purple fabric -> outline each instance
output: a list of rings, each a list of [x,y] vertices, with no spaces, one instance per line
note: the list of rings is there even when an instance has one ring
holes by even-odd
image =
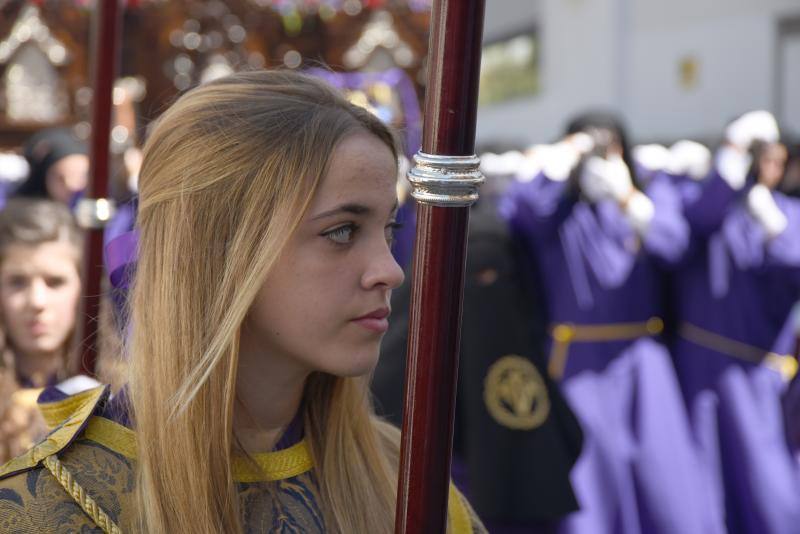
[[[125,292],[129,288],[130,280],[137,259],[138,231],[134,230],[136,215],[138,207],[138,199],[135,198],[119,206],[114,216],[104,230],[105,264],[112,286]]]
[[[409,157],[418,151],[421,145],[421,134],[422,120],[417,93],[412,81],[401,68],[393,68],[380,72],[336,72],[320,68],[309,68],[308,73],[323,79],[333,86],[344,90],[363,89],[376,83],[385,83],[396,90],[399,95],[404,117],[405,153]],[[385,122],[388,117],[381,117]]]
[[[786,444],[781,398],[786,386],[780,374],[763,366],[746,362],[680,337],[674,345],[675,364],[690,414],[695,437],[701,448],[704,466],[711,481],[716,507],[724,512],[728,531],[732,533],[773,534],[796,532],[800,523],[800,471]],[[800,227],[800,202],[775,193],[776,202],[789,219],[789,229],[770,242],[759,225],[748,213],[741,199],[746,192],[733,191],[715,172],[704,184],[689,184],[684,190],[695,192],[684,196],[685,212],[692,228],[692,254],[676,275],[673,285],[677,318],[714,333],[767,351],[773,348],[792,305],[798,297],[797,273],[800,268],[800,232],[790,230]]]
[[[56,402],[65,399],[68,395],[53,385],[49,385],[43,389],[37,398],[37,404],[42,404]]]
[[[397,222],[403,225],[394,233],[394,240],[392,244],[392,252],[395,259],[400,266],[405,270],[411,263],[416,233],[416,202],[413,198],[409,198],[398,210],[397,218]]]
[[[0,210],[2,210],[7,202],[13,195],[19,184],[15,182],[11,182],[6,180],[0,180]]]
[[[128,396],[128,390],[125,386],[117,394],[112,396],[102,407],[98,415],[111,420],[119,424],[129,428],[134,428],[130,416],[130,402]]]
[[[782,405],[784,412],[784,421],[786,428],[787,443],[794,456],[796,461],[800,462],[800,373],[798,373],[789,385],[782,399]]]
[[[571,344],[562,387],[584,429],[584,449],[571,477],[582,510],[565,519],[560,531],[570,533],[712,533],[724,531],[707,498],[707,480],[702,476],[689,425],[668,351],[661,342],[650,337],[631,341],[587,342]],[[605,202],[593,205],[583,201],[568,182],[555,182],[541,174],[529,181],[512,185],[501,205],[501,213],[507,218],[515,235],[534,257],[549,321],[583,324],[642,322],[663,314],[660,265],[672,265],[681,260],[688,247],[688,226],[680,215],[680,198],[668,179],[653,177],[646,191],[655,204],[656,214],[643,240],[637,236],[615,203]]]
[[[120,235],[108,242],[105,249],[106,255],[106,266],[112,286],[121,290],[129,290],[130,276],[131,269],[135,266],[137,255],[138,235],[138,231],[131,231]]]

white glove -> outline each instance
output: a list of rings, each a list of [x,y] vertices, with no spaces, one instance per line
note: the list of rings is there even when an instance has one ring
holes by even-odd
[[[612,156],[607,159],[592,155],[585,163],[579,179],[580,186],[583,192],[590,201],[595,202],[605,199],[612,199],[618,202],[624,202],[634,191],[632,180],[626,164],[620,156]]]
[[[785,230],[788,225],[788,221],[785,215],[776,204],[771,192],[767,187],[762,184],[756,184],[749,192],[747,198],[747,206],[750,213],[762,226],[769,237],[773,238],[779,235]]]
[[[537,156],[541,164],[542,170],[547,177],[554,181],[563,181],[567,179],[572,171],[578,164],[582,156],[593,149],[594,143],[589,135],[584,133],[577,133],[566,138],[562,141],[553,145],[544,145],[537,148]]]
[[[522,182],[529,182],[541,172],[543,168],[545,156],[548,152],[549,146],[545,145],[536,145],[526,150],[522,155],[523,157],[516,175],[516,180]]]
[[[499,155],[489,152],[481,156],[480,169],[486,176],[506,176],[516,174],[519,170],[525,158],[521,152],[512,150]]]
[[[11,153],[4,153],[0,152],[0,182],[20,182],[28,176],[30,170],[29,165],[24,157]]]
[[[668,166],[671,157],[670,152],[666,147],[658,144],[649,144],[647,145],[639,145],[633,148],[633,158],[638,164],[650,171],[658,171],[663,170]]]
[[[702,144],[688,140],[681,140],[672,145],[669,150],[670,158],[666,171],[674,175],[687,176],[695,180],[701,180],[707,176],[710,171],[712,158],[710,150]]]
[[[754,141],[775,142],[779,140],[779,130],[777,122],[774,116],[770,113],[766,111],[753,111],[744,114],[733,122],[726,128],[725,135],[726,140],[731,144],[744,151],[748,150]]]
[[[716,167],[721,177],[729,184],[732,189],[737,190],[742,188],[746,180],[747,174],[752,162],[752,158],[748,153],[731,146],[724,146],[717,152],[716,159]]]
[[[634,191],[627,201],[624,208],[626,218],[637,233],[641,236],[645,234],[655,214],[655,208],[653,202],[643,193],[639,191]]]

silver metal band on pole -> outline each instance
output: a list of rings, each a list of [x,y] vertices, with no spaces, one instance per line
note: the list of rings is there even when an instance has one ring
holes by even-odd
[[[472,205],[479,198],[479,186],[486,180],[479,168],[480,159],[476,155],[466,156],[437,155],[427,154],[420,151],[413,157],[415,165],[408,173],[408,178],[413,187],[412,196],[421,203],[445,207],[464,207]]]
[[[116,212],[116,206],[113,200],[104,198],[97,199],[85,198],[81,198],[78,202],[74,210],[74,214],[79,226],[85,229],[99,229],[104,228]]]

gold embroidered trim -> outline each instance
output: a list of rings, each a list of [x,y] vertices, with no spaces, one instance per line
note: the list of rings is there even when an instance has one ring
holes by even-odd
[[[94,397],[95,391],[93,388],[58,401],[38,404],[40,412],[43,416],[47,425],[50,429],[54,428],[63,421],[68,418],[85,403],[87,399]]]
[[[251,457],[255,464],[248,459],[239,457],[233,459],[233,473],[235,481],[242,482],[276,481],[294,477],[313,469],[313,462],[307,444],[304,440],[288,448],[278,451],[256,454]]]
[[[113,451],[132,460],[136,458],[136,447],[135,434],[128,428],[104,417],[95,416],[90,419],[83,435],[85,438],[100,444]]]
[[[54,454],[45,458],[43,462],[45,466],[53,475],[59,483],[65,490],[79,505],[87,515],[91,518],[93,522],[107,534],[121,534],[121,530],[101,507],[91,498],[74,478],[67,468],[59,461]]]
[[[688,322],[683,322],[680,326],[679,333],[684,339],[702,347],[713,350],[722,354],[756,365],[762,365],[781,374],[787,380],[791,380],[798,371],[798,361],[793,355],[783,355],[735,340],[697,326]]]
[[[550,412],[550,402],[545,382],[532,362],[522,356],[510,354],[500,358],[491,365],[484,380],[483,398],[488,412],[499,425],[515,430],[533,430],[545,422]]]
[[[656,317],[651,317],[647,322],[641,322],[581,325],[566,323],[555,324],[550,331],[553,339],[553,344],[548,365],[548,372],[552,378],[558,379],[562,378],[566,366],[569,348],[572,343],[579,342],[600,342],[634,340],[643,337],[655,336],[661,333],[664,327],[663,319]]]
[[[313,468],[313,462],[306,441],[302,441],[284,450],[265,453],[257,453],[250,458],[234,457],[232,466],[234,479],[238,482],[278,481],[294,477],[306,472]],[[136,441],[134,432],[126,427],[103,417],[95,416],[90,419],[84,434],[85,438],[100,444],[113,451],[130,459],[136,459]]]
[[[448,511],[450,526],[450,530],[451,534],[472,534],[473,530],[470,515],[462,499],[462,497],[453,484],[450,483]]]

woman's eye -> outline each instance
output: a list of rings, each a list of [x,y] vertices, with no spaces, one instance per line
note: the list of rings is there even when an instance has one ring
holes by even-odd
[[[66,283],[66,279],[63,277],[48,277],[45,281],[48,287],[53,288],[53,289],[58,288],[62,286]]]
[[[349,244],[352,240],[357,228],[355,224],[347,224],[323,233],[324,236],[336,244],[343,245]]]
[[[27,287],[28,283],[28,278],[24,276],[10,276],[4,280],[4,285],[9,288],[13,290],[18,290]]]

